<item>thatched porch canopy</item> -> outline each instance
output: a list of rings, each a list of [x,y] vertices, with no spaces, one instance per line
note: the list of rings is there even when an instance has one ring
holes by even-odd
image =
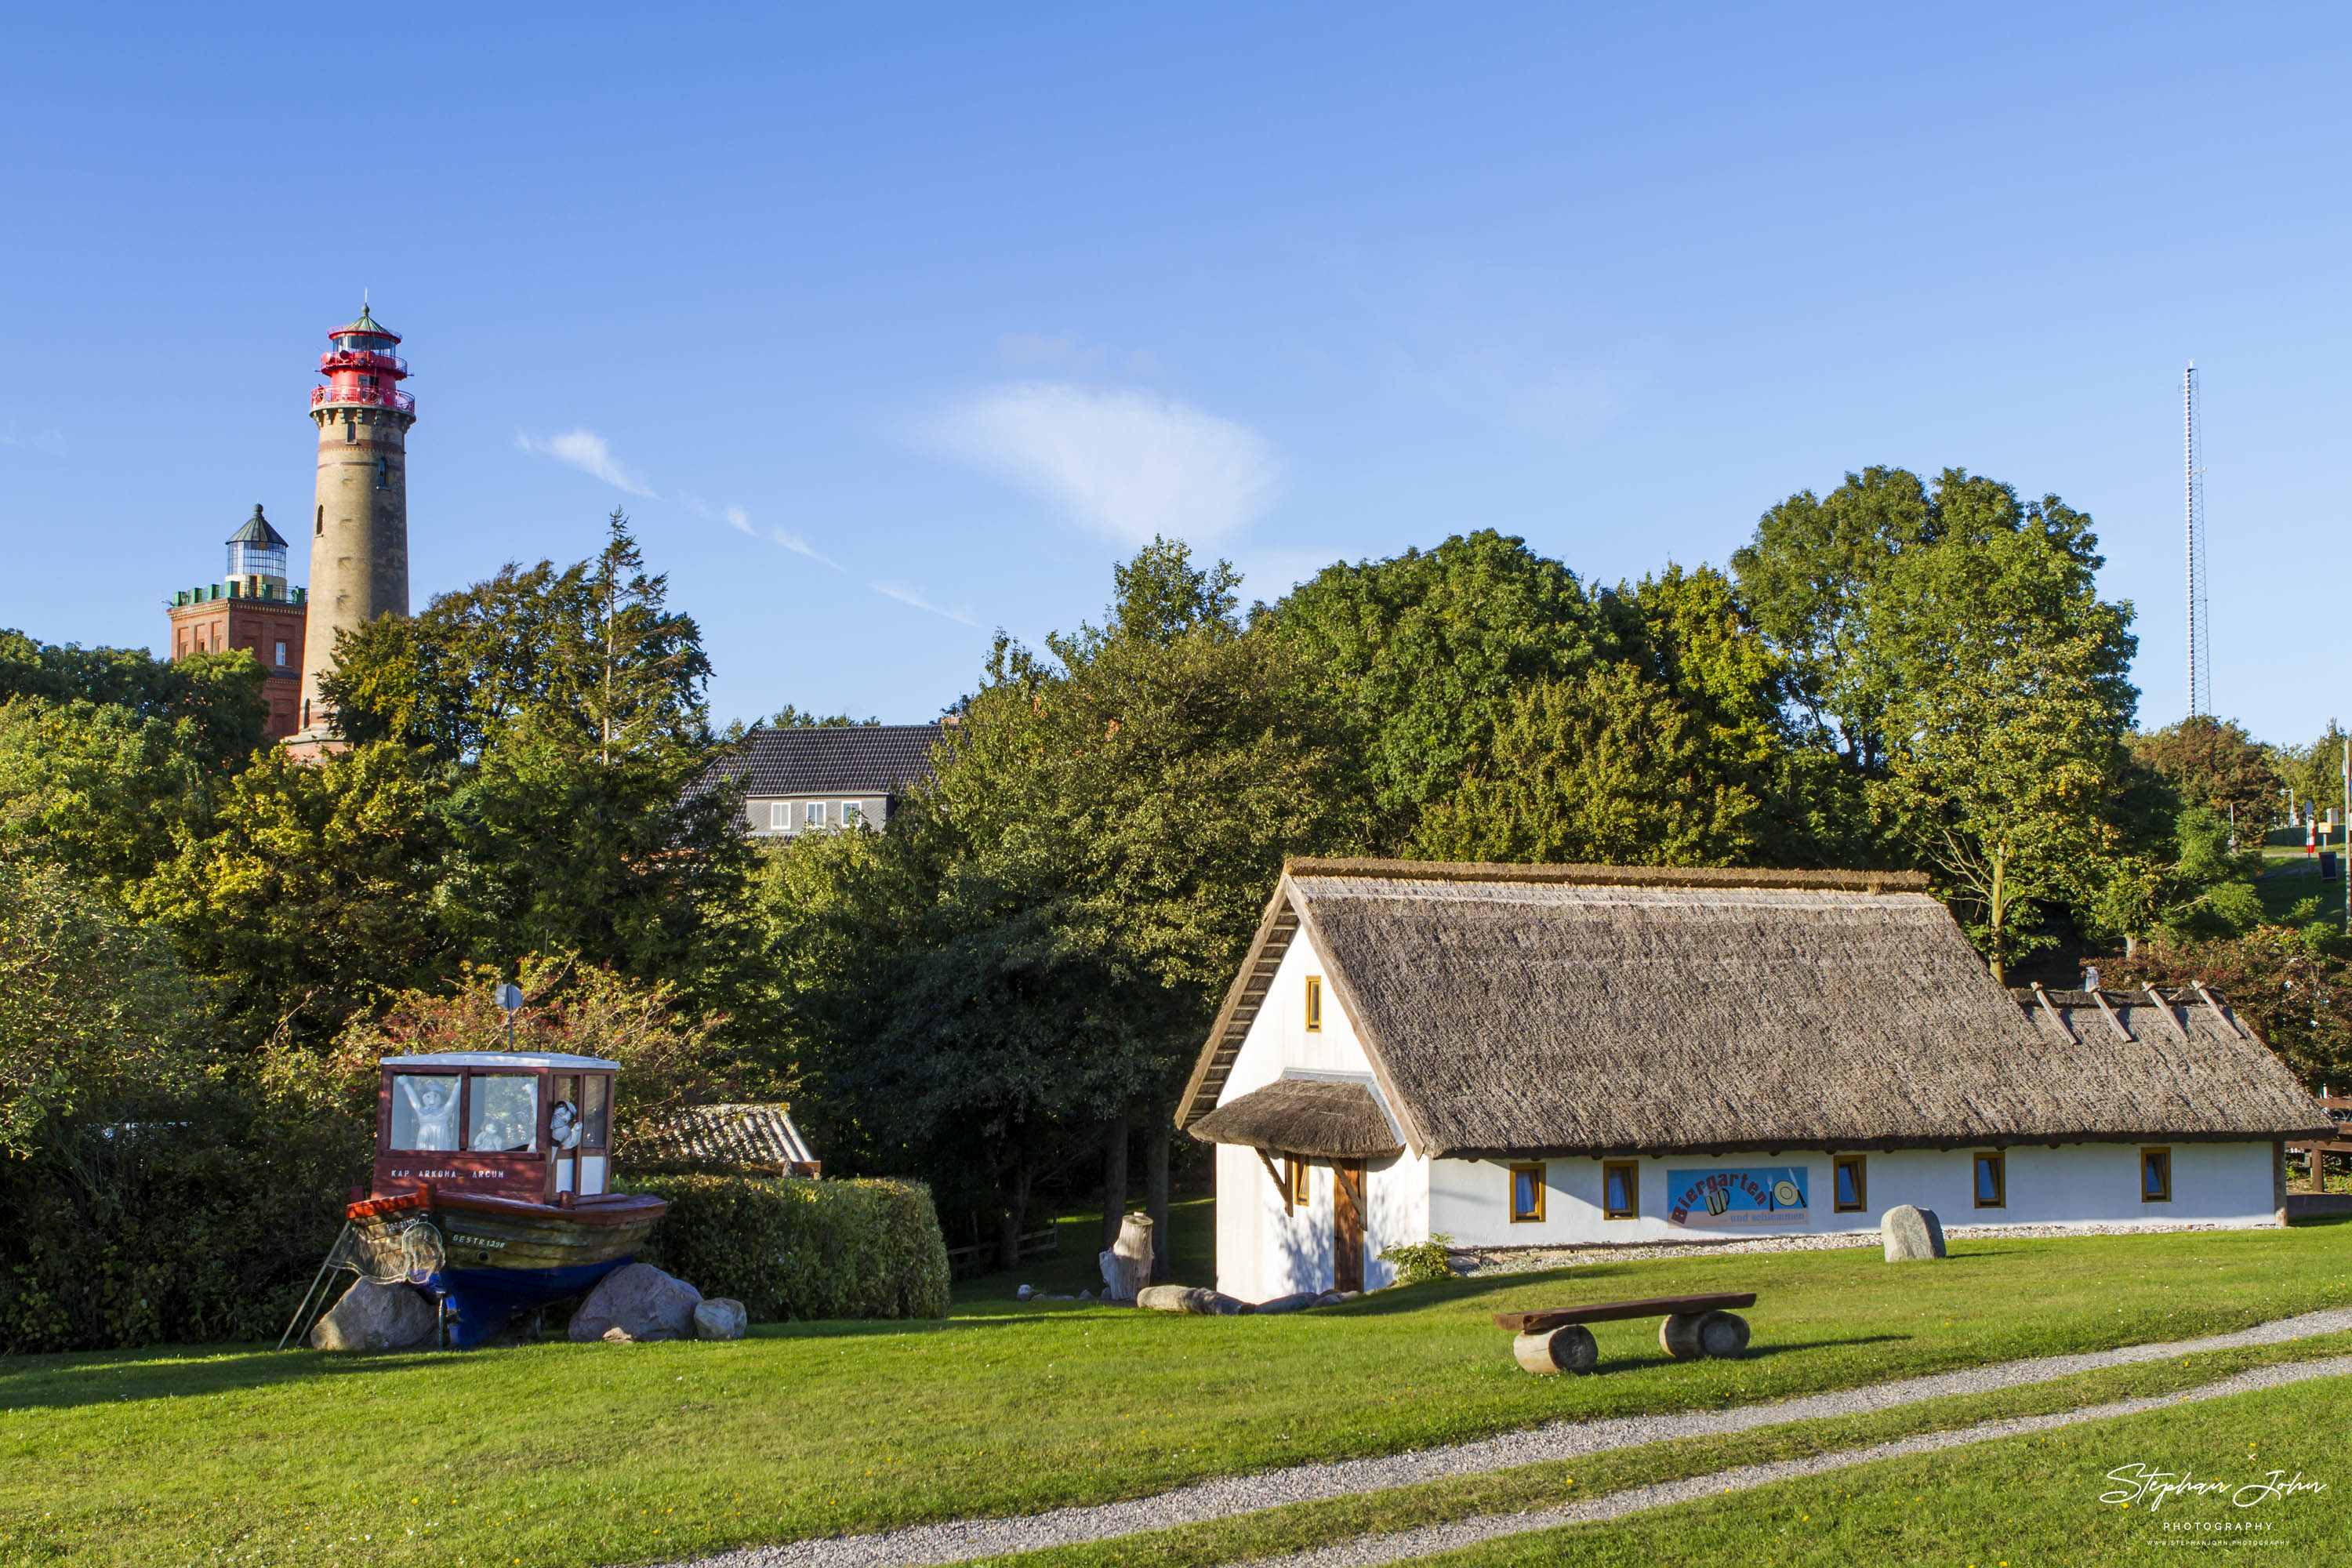
[[[1931,1146],[2034,1142],[2251,1140],[2314,1135],[2327,1126],[2318,1107],[2222,1002],[2171,1010],[2172,1029],[2144,1001],[2138,1024],[2113,1030],[2087,995],[2053,1008],[1996,984],[1948,913],[1913,875],[1298,860],[1289,866],[1181,1101],[1180,1127],[1205,1123],[1284,950],[1306,932],[1412,1148],[1427,1156]]]
[[[1241,1144],[1270,1152],[1339,1159],[1387,1158],[1403,1152],[1398,1136],[1367,1085],[1355,1082],[1285,1079],[1241,1097],[1197,1120],[1189,1131],[1203,1142]]]

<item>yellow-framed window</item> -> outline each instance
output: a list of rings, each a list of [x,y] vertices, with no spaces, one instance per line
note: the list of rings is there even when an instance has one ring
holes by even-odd
[[[1322,984],[1320,976],[1309,974],[1304,978],[1304,1032],[1320,1032],[1322,1028]]]
[[[1512,1223],[1541,1223],[1545,1216],[1546,1166],[1539,1163],[1509,1166],[1509,1218]]]
[[[1311,1203],[1310,1163],[1306,1158],[1294,1156],[1288,1160],[1286,1170],[1288,1187],[1286,1200],[1293,1209],[1309,1207]]]
[[[2172,1183],[2169,1148],[2144,1148],[2139,1152],[2142,1200],[2146,1203],[2169,1203],[2172,1198]]]
[[[1836,1156],[1833,1170],[1834,1212],[1862,1212],[1868,1208],[1865,1157],[1861,1155]]]
[[[1603,1163],[1603,1215],[1608,1219],[1630,1219],[1639,1217],[1639,1166],[1636,1161]]]
[[[2005,1208],[2005,1154],[1998,1151],[1979,1151],[1973,1155],[1973,1186],[1974,1206],[1978,1208]]]

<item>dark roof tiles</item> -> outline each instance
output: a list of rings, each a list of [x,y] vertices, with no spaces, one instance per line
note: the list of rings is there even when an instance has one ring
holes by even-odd
[[[753,730],[732,755],[713,765],[711,778],[742,779],[744,795],[753,798],[849,793],[889,794],[906,784],[926,783],[933,776],[931,754],[945,731],[936,723],[903,725],[866,725]]]

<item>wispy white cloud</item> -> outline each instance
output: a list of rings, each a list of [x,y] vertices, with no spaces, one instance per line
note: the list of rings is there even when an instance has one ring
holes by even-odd
[[[46,456],[59,457],[65,455],[66,444],[62,431],[50,430],[24,435],[12,426],[4,431],[0,431],[0,447],[38,452]]]
[[[603,437],[583,427],[544,438],[518,432],[517,444],[524,451],[555,458],[630,494],[655,499],[655,492],[641,478],[614,458],[607,442]]]
[[[1136,349],[1123,353],[1084,342],[1071,336],[1014,333],[1003,335],[999,342],[999,354],[1009,366],[1032,373],[1088,374],[1108,368],[1135,376],[1152,376],[1162,372],[1158,359],[1147,350]]]
[[[732,503],[715,507],[691,495],[680,495],[678,502],[698,514],[717,521],[753,539],[764,540],[845,575],[849,569],[840,562],[816,549],[803,536],[780,527],[762,528],[756,523],[746,508]],[[866,583],[867,589],[910,606],[975,629],[984,629],[968,612],[940,606],[917,590],[897,583]]]
[[[816,549],[802,536],[782,529],[770,529],[768,537],[778,545],[837,570],[845,570],[838,562]]]
[[[986,629],[968,613],[940,606],[916,591],[899,584],[883,582],[875,582],[866,584],[872,590],[898,602],[977,630]]]
[[[919,428],[919,437],[930,449],[991,472],[1062,506],[1077,520],[1137,543],[1158,533],[1208,542],[1254,520],[1272,502],[1279,468],[1268,443],[1245,426],[1161,395],[1132,390],[1097,390],[1062,383],[1025,382],[990,388],[956,403]]]

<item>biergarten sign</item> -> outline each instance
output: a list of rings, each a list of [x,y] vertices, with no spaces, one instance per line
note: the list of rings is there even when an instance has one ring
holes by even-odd
[[[1807,1168],[1801,1166],[1668,1171],[1668,1223],[1677,1226],[1696,1225],[1708,1228],[1784,1226],[1809,1222],[1809,1184]]]

